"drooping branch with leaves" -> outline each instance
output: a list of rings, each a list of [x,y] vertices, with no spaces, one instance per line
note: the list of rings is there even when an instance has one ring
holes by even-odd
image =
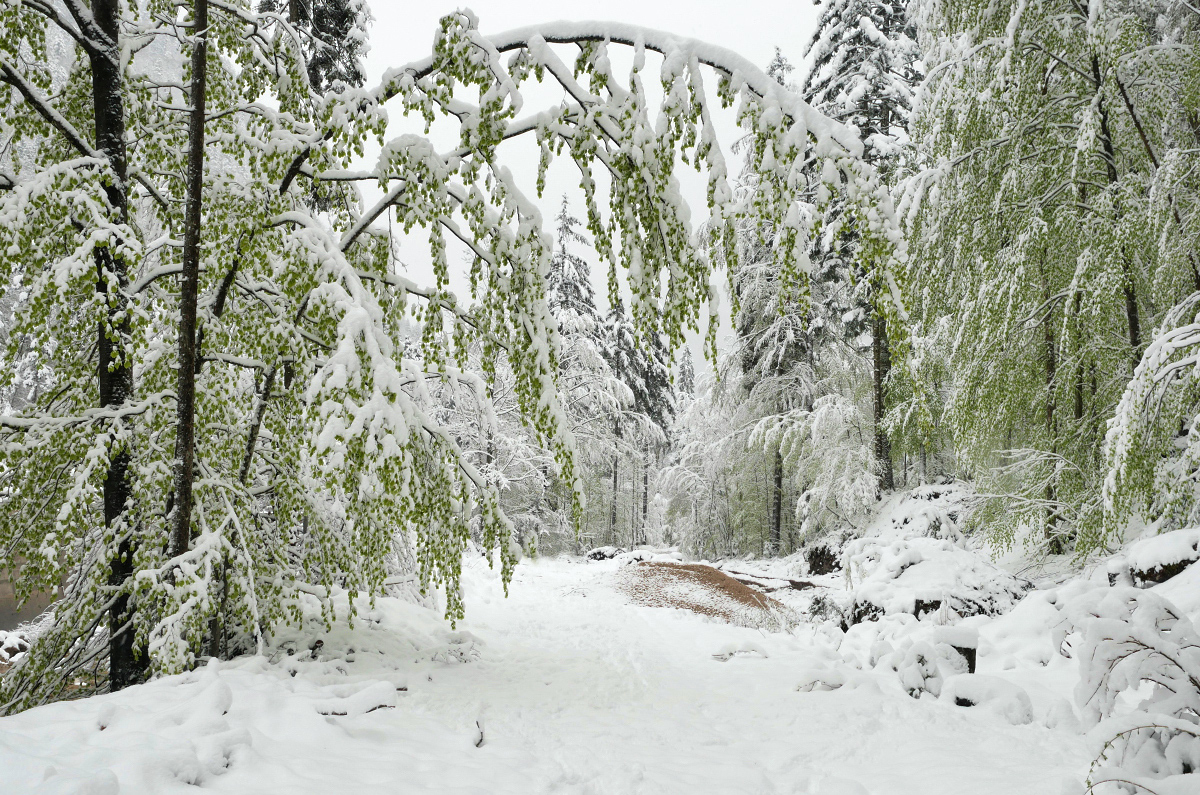
[[[546,299],[551,250],[533,192],[497,159],[509,140],[528,135],[541,147],[543,172],[554,157],[567,157],[580,173],[591,236],[610,270],[610,291],[625,272],[636,327],[678,345],[705,307],[716,313],[708,252],[744,216],[763,217],[779,232],[773,250],[779,269],[803,288],[810,218],[802,164],[823,160],[824,196],[840,191],[871,221],[867,232],[898,261],[904,252],[890,204],[853,131],[827,119],[744,60],[726,50],[636,27],[604,23],[555,24],[486,37],[466,12],[443,18],[432,56],[389,72],[378,87],[321,93],[311,81],[309,41],[288,14],[244,2],[207,0],[208,19],[172,4],[67,6],[71,17],[37,3],[0,4],[3,119],[32,116],[37,123],[0,126],[9,156],[0,194],[5,283],[20,296],[4,365],[33,349],[38,362],[36,398],[0,418],[0,566],[19,569],[22,594],[61,587],[54,627],[0,684],[2,710],[18,710],[56,696],[89,665],[111,689],[193,665],[198,656],[262,649],[274,626],[298,618],[301,593],[321,598],[329,622],[335,590],[381,592],[398,533],[413,546],[422,589],[442,588],[448,619],[464,614],[458,574],[473,522],[484,546],[497,549],[506,580],[513,564],[508,523],[494,489],[438,419],[439,385],[458,384],[482,397],[503,359],[519,413],[577,493],[571,428],[558,395],[560,336]],[[762,177],[754,192],[734,196],[712,117],[716,101],[736,104]],[[406,232],[425,231],[435,283],[423,287],[403,274],[381,220],[389,218]],[[444,153],[419,134],[386,135],[391,111],[459,124],[460,145]],[[674,171],[681,162],[707,172],[711,219],[702,235],[692,225]],[[530,113],[520,88],[531,81],[551,81],[563,89],[562,103]],[[451,291],[450,239],[469,250],[469,296]],[[647,52],[659,53],[662,101],[654,111],[644,84]],[[195,343],[178,344],[190,297],[176,283],[195,275]],[[629,48],[634,67],[624,81],[614,73],[610,49]],[[374,166],[351,167],[372,137],[382,148]],[[384,198],[365,206],[358,183],[379,184]],[[481,351],[482,382],[464,366],[471,350]],[[180,458],[182,432],[193,434],[191,467]],[[194,409],[179,411],[183,383],[194,389]],[[68,67],[63,79],[36,65],[54,59]],[[181,379],[179,351],[190,349],[195,361]],[[203,106],[196,92],[199,63],[205,67]],[[100,107],[125,127],[103,128]]]

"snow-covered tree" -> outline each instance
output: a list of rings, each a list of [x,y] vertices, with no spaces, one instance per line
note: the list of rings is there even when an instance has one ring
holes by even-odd
[[[636,326],[626,313],[622,299],[616,297],[605,321],[603,355],[613,376],[626,386],[631,399],[625,412],[615,417],[613,428],[626,457],[630,459],[632,491],[631,544],[640,538],[648,502],[649,470],[652,455],[667,444],[675,412],[676,397],[670,369],[670,354],[662,337],[655,333],[640,335]],[[620,455],[614,454],[612,462],[612,510],[610,514],[610,532],[615,529],[617,514]],[[641,497],[639,514],[638,485],[639,470],[641,475]]]
[[[808,49],[809,69],[802,86],[805,99],[830,116],[856,126],[867,144],[866,155],[888,176],[895,174],[907,139],[907,127],[915,88],[920,78],[915,30],[909,18],[907,0],[826,0]],[[888,334],[888,319],[898,320],[887,286],[870,262],[870,255],[862,250],[853,219],[836,205],[830,209],[818,251],[824,278],[856,285],[848,303],[837,315],[858,320],[844,325],[851,339],[870,338],[872,360],[874,441],[873,465],[877,470],[881,489],[891,489],[894,485],[891,445],[884,420],[887,410],[887,382],[893,359]]]
[[[80,667],[107,657],[114,690],[151,672],[178,672],[206,652],[260,647],[271,629],[295,617],[298,591],[320,595],[331,621],[335,590],[381,591],[396,532],[411,533],[422,588],[443,587],[450,619],[463,615],[458,573],[474,525],[485,546],[499,549],[505,578],[513,566],[512,530],[496,491],[439,420],[438,385],[455,384],[485,401],[502,360],[523,423],[574,484],[574,441],[557,388],[561,341],[546,300],[551,248],[537,209],[496,153],[516,136],[536,138],[544,166],[564,152],[582,172],[589,228],[601,259],[628,271],[634,327],[645,337],[678,346],[712,292],[709,259],[690,223],[673,173],[680,156],[707,171],[714,236],[749,214],[763,215],[778,231],[774,257],[783,271],[803,275],[807,224],[794,210],[803,187],[789,176],[814,157],[824,161],[827,185],[860,205],[877,245],[902,250],[889,200],[853,131],[824,117],[729,51],[630,25],[560,22],[485,38],[465,11],[442,19],[432,55],[388,72],[379,87],[320,94],[309,81],[304,39],[284,14],[242,1],[138,6],[98,0],[91,5],[0,2],[0,134],[13,151],[35,144],[0,177],[0,280],[22,295],[4,365],[31,349],[53,370],[39,399],[2,417],[0,567],[20,566],[23,594],[65,583],[53,629],[2,682],[1,708],[12,711],[54,696]],[[752,195],[736,197],[729,187],[704,80],[715,73],[717,97],[736,103],[764,179]],[[386,232],[373,224],[389,213],[402,228],[427,233],[435,284],[417,285],[397,268]],[[388,104],[430,122],[444,118],[462,131],[458,148],[442,153],[420,135],[385,136]],[[470,297],[451,292],[447,235],[471,251]],[[552,80],[566,97],[549,111],[528,113],[520,87],[530,80]],[[662,53],[664,97],[654,117],[641,78],[647,50]],[[346,185],[342,199],[315,210],[307,184]],[[632,47],[636,64],[627,81],[614,75],[608,49]],[[356,172],[348,164],[373,135],[382,147],[375,165]],[[382,200],[364,207],[352,184],[366,181],[384,187]],[[596,203],[597,178],[609,180],[609,211]],[[65,53],[66,77],[48,70],[52,51]],[[580,51],[573,70],[563,62],[558,43]],[[471,347],[479,349],[482,378],[468,369]]]
[[[360,58],[365,51],[367,25],[371,19],[364,0],[261,0],[257,11],[284,15],[303,48],[306,71],[310,85],[320,94],[326,93],[338,84],[355,87],[363,85],[366,77]]]
[[[922,3],[919,15],[929,74],[916,128],[926,167],[910,180],[904,212],[913,222],[912,294],[920,296],[920,332],[947,350],[954,379],[946,410],[958,453],[999,499],[981,516],[1003,541],[1022,528],[1033,525],[1049,548],[1062,550],[1071,537],[1082,534],[1085,548],[1096,543],[1101,525],[1101,447],[1105,425],[1146,346],[1145,332],[1198,284],[1188,240],[1194,240],[1190,185],[1178,176],[1195,138],[1184,121],[1194,100],[1176,87],[1189,84],[1195,60],[1136,4],[1045,2],[962,6]]]

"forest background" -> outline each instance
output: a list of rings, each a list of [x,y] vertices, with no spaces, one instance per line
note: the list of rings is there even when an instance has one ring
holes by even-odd
[[[60,590],[54,625],[0,687],[4,710],[20,709],[59,695],[81,669],[113,688],[262,646],[271,629],[296,618],[295,597],[409,584],[418,599],[439,588],[450,620],[463,615],[458,579],[464,549],[492,550],[507,577],[518,554],[657,543],[712,557],[801,553],[812,571],[829,567],[882,497],[899,486],[955,479],[974,484],[973,529],[993,543],[1082,559],[1136,532],[1195,524],[1200,463],[1196,155],[1200,148],[1199,16],[1184,2],[913,3],[836,0],[824,5],[799,69],[778,51],[759,66],[732,51],[646,28],[610,23],[551,23],[487,37],[467,11],[438,21],[432,56],[386,71],[371,88],[361,61],[368,18],[360,2],[121,4],[0,3],[4,385],[0,566],[20,571],[18,595]],[[554,160],[582,189],[558,206]],[[723,279],[732,335],[717,346]],[[538,162],[504,159],[523,140]]]

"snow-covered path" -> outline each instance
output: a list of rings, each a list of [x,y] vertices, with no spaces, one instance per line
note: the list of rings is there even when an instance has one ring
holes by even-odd
[[[468,572],[468,636],[478,639],[478,657],[468,662],[446,661],[447,655],[404,661],[377,694],[408,686],[394,697],[395,708],[367,712],[321,708],[331,698],[362,689],[356,666],[339,691],[335,676],[309,683],[259,659],[155,683],[111,696],[51,706],[0,720],[0,779],[13,791],[128,793],[203,789],[233,793],[808,793],[1060,795],[1065,777],[1079,778],[1088,763],[1080,736],[1033,724],[1014,726],[992,713],[910,698],[895,688],[866,685],[827,692],[797,693],[797,683],[828,646],[805,628],[787,636],[734,627],[678,610],[632,606],[612,587],[613,565],[547,561],[519,566],[507,600],[489,571]],[[739,654],[723,663],[713,657],[732,648],[756,648],[765,653]]]

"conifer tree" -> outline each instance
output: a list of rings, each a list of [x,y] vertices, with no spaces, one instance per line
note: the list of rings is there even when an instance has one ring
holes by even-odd
[[[805,99],[824,112],[859,129],[868,147],[866,154],[885,176],[894,174],[906,135],[914,88],[920,78],[917,68],[918,54],[915,29],[908,17],[907,0],[826,0],[807,53],[811,63],[802,88]],[[817,268],[835,279],[849,279],[858,287],[846,312],[867,327],[860,330],[853,321],[845,327],[853,339],[868,334],[871,342],[875,459],[881,489],[888,490],[894,487],[891,446],[884,423],[887,407],[887,384],[891,363],[887,318],[892,309],[883,283],[863,259],[853,220],[836,205],[827,215],[829,230],[823,238],[818,260],[830,260]]]
[[[366,29],[371,17],[364,0],[261,0],[260,12],[285,14],[292,28],[299,34],[304,52],[307,76],[312,89],[320,95],[342,87],[360,87],[365,79],[361,58],[366,41]]]
[[[599,318],[588,263],[573,250],[573,246],[590,246],[590,241],[580,232],[581,221],[570,213],[568,199],[564,194],[558,214],[555,218],[555,239],[556,245],[547,279],[547,299],[550,309],[561,322],[563,318],[570,317],[578,318],[594,325]]]

